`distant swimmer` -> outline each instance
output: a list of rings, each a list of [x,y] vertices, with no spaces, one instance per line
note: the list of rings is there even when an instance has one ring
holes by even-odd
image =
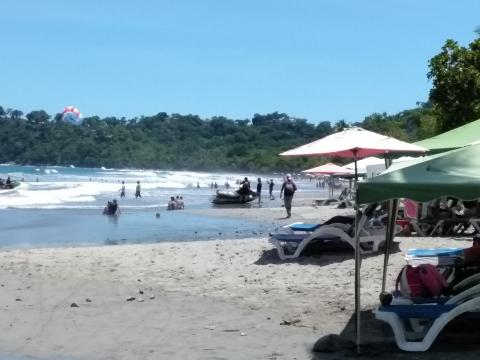
[[[123,180],[122,182],[122,186],[120,190],[119,189],[120,193],[120,196],[121,198],[125,197],[125,185]]]
[[[137,181],[135,196],[135,198],[142,197],[141,194],[141,190],[140,181]]]

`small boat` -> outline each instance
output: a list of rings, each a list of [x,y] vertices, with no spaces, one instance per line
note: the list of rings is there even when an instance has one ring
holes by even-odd
[[[244,201],[242,201],[242,197],[238,191],[231,191],[217,190],[216,196],[212,199],[212,203],[215,204],[239,204],[254,201],[257,197],[257,196],[255,192],[250,191],[250,193],[246,196]]]
[[[20,185],[20,182],[16,181],[12,181],[8,184],[4,183],[0,184],[0,190],[10,190],[15,188]]]

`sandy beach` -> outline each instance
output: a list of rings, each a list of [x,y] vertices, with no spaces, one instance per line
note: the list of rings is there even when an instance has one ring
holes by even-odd
[[[350,356],[348,352],[330,353],[312,353],[316,340],[327,334],[339,334],[353,340],[354,282],[354,266],[353,251],[347,248],[341,250],[325,249],[320,252],[308,252],[296,260],[280,261],[266,235],[255,238],[137,245],[6,250],[0,252],[1,287],[0,332],[0,358],[32,356],[36,359],[324,359],[337,359]],[[378,302],[383,262],[381,253],[364,256],[362,267],[362,295],[363,339],[369,350],[361,357],[426,359],[433,358],[477,358],[480,353],[474,348],[465,353],[454,344],[446,349],[444,343],[435,344],[429,352],[411,354],[399,351],[394,344],[390,328],[373,319],[370,312]],[[199,211],[217,216],[243,217],[272,224],[272,228],[295,221],[322,221],[336,214],[349,213],[353,210],[338,210],[331,207],[312,207],[310,199],[297,198],[291,219],[284,219],[285,210],[281,208],[208,209]],[[405,262],[403,251],[415,247],[448,246],[468,247],[470,239],[428,238],[396,238],[400,248],[391,255],[387,288],[393,288],[396,275]]]

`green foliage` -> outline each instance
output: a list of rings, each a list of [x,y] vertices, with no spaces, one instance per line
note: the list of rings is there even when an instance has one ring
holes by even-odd
[[[202,170],[264,171],[301,170],[308,166],[317,164],[319,159],[283,159],[277,155],[281,152],[325,136],[333,132],[329,122],[323,122],[316,126],[303,119],[292,118],[285,114],[274,113],[263,115],[256,114],[252,120],[233,120],[223,117],[214,117],[205,121],[196,115],[187,115],[159,113],[153,116],[145,116],[128,120],[109,117],[101,119],[97,116],[85,118],[80,127],[61,121],[61,114],[56,114],[53,119],[43,110],[32,111],[22,118],[23,113],[18,110],[3,111],[3,106],[0,110],[0,162],[14,162],[22,164],[33,164],[95,166]]]
[[[332,160],[324,158],[286,158],[278,156],[279,153],[326,136],[349,126],[344,120],[337,121],[333,127],[330,122],[326,121],[315,124],[277,112],[265,115],[255,114],[252,119],[234,120],[219,116],[204,120],[196,115],[169,114],[161,112],[156,115],[130,119],[110,117],[102,118],[95,116],[85,118],[79,127],[62,121],[60,113],[52,118],[43,110],[32,111],[23,118],[20,110],[5,109],[0,106],[0,162],[15,162],[21,164],[75,165],[97,167],[103,166],[120,168],[124,167],[211,171],[219,170],[269,172],[274,171],[300,171]],[[407,141],[414,141],[437,135],[437,112],[428,102],[415,108],[393,115],[375,113],[368,116],[356,125],[372,131],[389,135]],[[345,159],[332,159],[338,163],[346,163]]]
[[[403,111],[394,115],[388,115],[385,113],[375,113],[366,117],[362,123],[357,123],[357,125],[363,127],[364,129],[387,135],[408,142],[412,142],[433,136],[437,134],[436,117],[430,103],[420,103],[418,108]]]
[[[459,46],[458,43],[452,40],[447,40],[440,53],[435,56],[430,60],[429,65],[430,70],[428,76],[433,82],[433,86],[430,92],[430,98],[437,113],[439,130],[443,132],[465,124],[476,119],[480,118],[480,39],[475,39],[467,48]]]

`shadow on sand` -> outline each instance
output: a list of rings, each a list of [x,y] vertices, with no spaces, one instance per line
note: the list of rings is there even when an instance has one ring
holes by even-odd
[[[348,243],[340,241],[330,242],[318,242],[312,241],[302,252],[298,258],[282,260],[279,257],[276,248],[263,251],[259,259],[254,263],[257,265],[263,265],[289,263],[297,263],[301,265],[315,265],[322,266],[345,261],[354,258],[354,252],[352,248]],[[383,256],[383,252],[373,252],[363,254],[362,257],[365,258],[379,256]],[[390,253],[395,253],[400,251],[398,242],[394,242]]]
[[[360,353],[357,353],[354,343],[355,335],[355,317],[353,313],[339,336],[329,336],[319,339],[312,349],[312,360],[353,358],[362,359],[369,359],[373,358],[395,360],[413,359],[426,360],[435,360],[439,359],[450,360],[454,359],[471,360],[480,358],[480,328],[475,321],[460,319],[451,322],[440,334],[430,349],[425,352],[408,352],[400,350],[396,345],[392,331],[389,325],[376,319],[371,311],[361,311],[361,342]]]

